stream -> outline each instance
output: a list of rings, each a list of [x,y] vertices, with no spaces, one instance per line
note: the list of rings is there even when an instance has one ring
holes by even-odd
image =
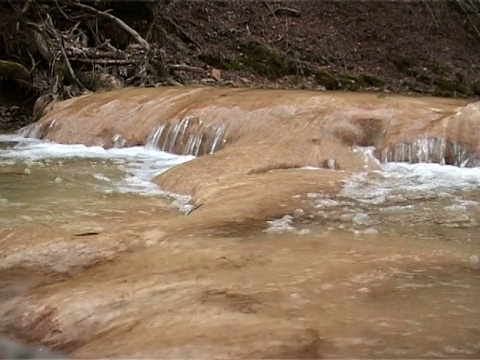
[[[206,291],[199,282],[186,291],[186,299],[195,288],[203,297],[201,304],[212,304],[237,316],[228,320],[235,333],[234,321],[242,322],[245,315],[261,333],[266,317],[317,330],[325,343],[319,350],[325,357],[383,357],[474,358],[480,356],[480,168],[464,168],[435,164],[385,163],[379,170],[351,175],[345,180],[341,192],[333,198],[317,193],[308,193],[295,213],[266,222],[263,231],[232,238],[194,236],[181,240],[170,239],[174,245],[165,245],[158,260],[164,274],[177,274],[173,268],[185,262],[184,279],[207,276]],[[160,209],[170,216],[185,216],[183,210],[188,209],[188,197],[164,192],[150,181],[154,176],[174,166],[192,160],[194,156],[173,155],[148,147],[114,148],[108,150],[80,145],[64,145],[13,135],[0,135],[0,229],[3,236],[24,226],[34,232],[42,226],[67,229],[74,233],[96,232],[118,222],[128,224],[127,208],[140,217],[151,209]],[[213,265],[221,256],[241,262],[248,257],[250,265],[204,274],[206,248],[211,248]],[[22,253],[9,249],[3,256],[0,272],[7,272],[19,264],[12,259],[13,254],[21,261]],[[166,351],[146,353],[167,356],[208,355],[208,353]],[[180,312],[195,305],[180,302],[175,305]],[[94,346],[88,351],[88,345],[85,354],[102,353]],[[135,299],[147,304],[149,300],[139,293]],[[222,286],[229,290],[210,290]],[[175,266],[166,260],[177,259]],[[239,330],[238,341],[245,333]],[[6,242],[0,236],[0,247]]]

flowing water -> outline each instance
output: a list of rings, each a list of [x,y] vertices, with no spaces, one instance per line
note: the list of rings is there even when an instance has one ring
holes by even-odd
[[[152,204],[159,206],[169,206],[173,195],[159,190],[157,186],[150,182],[152,177],[175,165],[192,159],[194,157],[171,155],[160,151],[148,150],[142,147],[105,150],[100,147],[86,147],[82,145],[63,145],[43,142],[32,138],[25,138],[15,135],[0,135],[0,226],[14,226],[17,222],[34,221],[72,220],[82,216],[96,216],[106,212],[119,211],[135,203]]]
[[[261,329],[267,317],[316,330],[326,345],[320,345],[321,355],[333,357],[373,357],[480,358],[480,168],[468,167],[474,161],[458,157],[455,163],[458,167],[426,162],[424,144],[415,144],[418,164],[386,163],[377,171],[352,175],[345,182],[339,195],[333,198],[310,192],[302,201],[302,207],[282,218],[266,222],[264,231],[237,238],[183,238],[171,254],[164,248],[165,273],[169,272],[168,256],[179,260],[177,266],[188,259],[185,269],[187,278],[199,276],[205,269],[205,251],[209,248],[219,257],[249,258],[249,266],[239,266],[207,275],[211,281],[229,287],[228,291],[202,291],[202,302],[240,313],[236,321],[252,321]],[[197,155],[202,141],[193,137],[184,137],[185,130],[194,119],[185,119],[166,129],[163,125],[152,132],[145,147],[103,149],[78,145],[62,145],[11,135],[0,136],[0,227],[4,230],[32,224],[65,224],[102,218],[108,219],[129,209],[153,207],[176,213],[185,208],[186,198],[165,193],[150,181],[153,176],[194,157],[168,154],[180,140],[186,143],[186,154]],[[206,153],[212,153],[220,148],[225,128],[220,126],[212,130]],[[381,160],[411,160],[413,155],[403,147]]]

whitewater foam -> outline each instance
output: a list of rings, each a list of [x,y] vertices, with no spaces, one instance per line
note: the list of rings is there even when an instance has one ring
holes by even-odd
[[[114,191],[122,193],[134,193],[144,195],[158,195],[165,194],[151,180],[157,175],[176,165],[192,160],[195,156],[176,155],[157,150],[140,147],[117,148],[105,149],[99,146],[88,147],[80,144],[76,145],[66,145],[43,141],[37,139],[27,138],[17,135],[0,135],[0,143],[16,144],[0,151],[0,164],[11,165],[18,161],[27,165],[27,169],[36,164],[48,163],[54,160],[61,162],[66,160],[83,159],[109,161],[125,174],[122,179],[112,178],[105,174],[97,173],[91,175],[100,182],[101,186],[97,189],[108,194]]]
[[[101,173],[92,173],[93,177],[99,181],[101,191],[108,193],[115,191],[123,193],[133,193],[149,195],[166,194],[151,182],[152,178],[174,166],[195,159],[193,155],[176,155],[164,152],[149,146],[105,149],[99,146],[88,147],[83,145],[64,145],[31,138],[25,138],[21,135],[0,135],[0,144],[6,144],[5,148],[0,148],[0,164],[11,165],[17,162],[23,162],[28,169],[35,165],[46,166],[52,161],[60,162],[75,159],[91,159],[111,163],[124,174],[120,180]],[[367,204],[376,205],[398,198],[402,200],[423,199],[430,197],[450,196],[455,191],[470,191],[480,188],[480,168],[463,168],[432,163],[388,163],[379,165],[378,171],[353,174],[346,182],[340,195]],[[180,208],[185,208],[187,202],[183,197],[178,203]],[[372,149],[361,149],[367,157],[371,157]],[[305,167],[313,171],[318,169]]]
[[[379,169],[371,173],[364,172],[352,175],[345,183],[341,193],[343,197],[351,198],[363,203],[377,205],[400,196],[406,200],[447,197],[453,195],[455,191],[472,191],[480,188],[480,168],[461,168],[453,166],[428,163],[409,164],[405,163],[387,163],[381,165]]]

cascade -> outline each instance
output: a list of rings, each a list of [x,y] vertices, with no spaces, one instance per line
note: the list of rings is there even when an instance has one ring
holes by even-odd
[[[112,137],[113,147],[116,148],[122,148],[125,146],[126,142],[126,141],[120,134],[116,134]]]
[[[165,124],[163,124],[159,126],[154,128],[152,132],[150,133],[145,142],[145,148],[148,149],[157,149],[158,147],[159,142],[165,128]]]
[[[410,143],[400,143],[392,147],[384,149],[381,154],[381,162],[385,163],[388,162],[426,163],[433,163],[453,165],[459,167],[475,167],[480,166],[480,160],[475,154],[470,152],[464,147],[458,144],[447,141],[441,137],[428,138],[423,136]]]
[[[37,123],[33,123],[24,127],[19,131],[20,135],[26,138],[42,139],[43,135],[43,127],[41,124]],[[54,123],[54,121],[51,122]]]
[[[209,153],[210,154],[214,153],[217,149],[217,147],[223,139],[225,135],[226,129],[226,125],[224,124],[222,124],[216,128],[214,134],[213,140]]]
[[[226,124],[204,126],[202,121],[197,117],[187,117],[180,120],[168,124],[164,124],[154,128],[148,136],[145,142],[145,147],[149,149],[155,149],[177,154],[197,156],[207,154],[211,154],[221,149],[225,141],[225,137],[227,130]]]

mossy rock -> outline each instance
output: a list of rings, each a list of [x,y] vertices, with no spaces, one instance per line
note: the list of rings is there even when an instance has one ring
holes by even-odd
[[[432,67],[432,71],[437,75],[448,75],[452,74],[453,70],[448,64],[445,64],[437,63]]]
[[[18,63],[10,61],[0,60],[0,79],[19,80],[30,80],[30,74],[26,68],[22,65]]]

